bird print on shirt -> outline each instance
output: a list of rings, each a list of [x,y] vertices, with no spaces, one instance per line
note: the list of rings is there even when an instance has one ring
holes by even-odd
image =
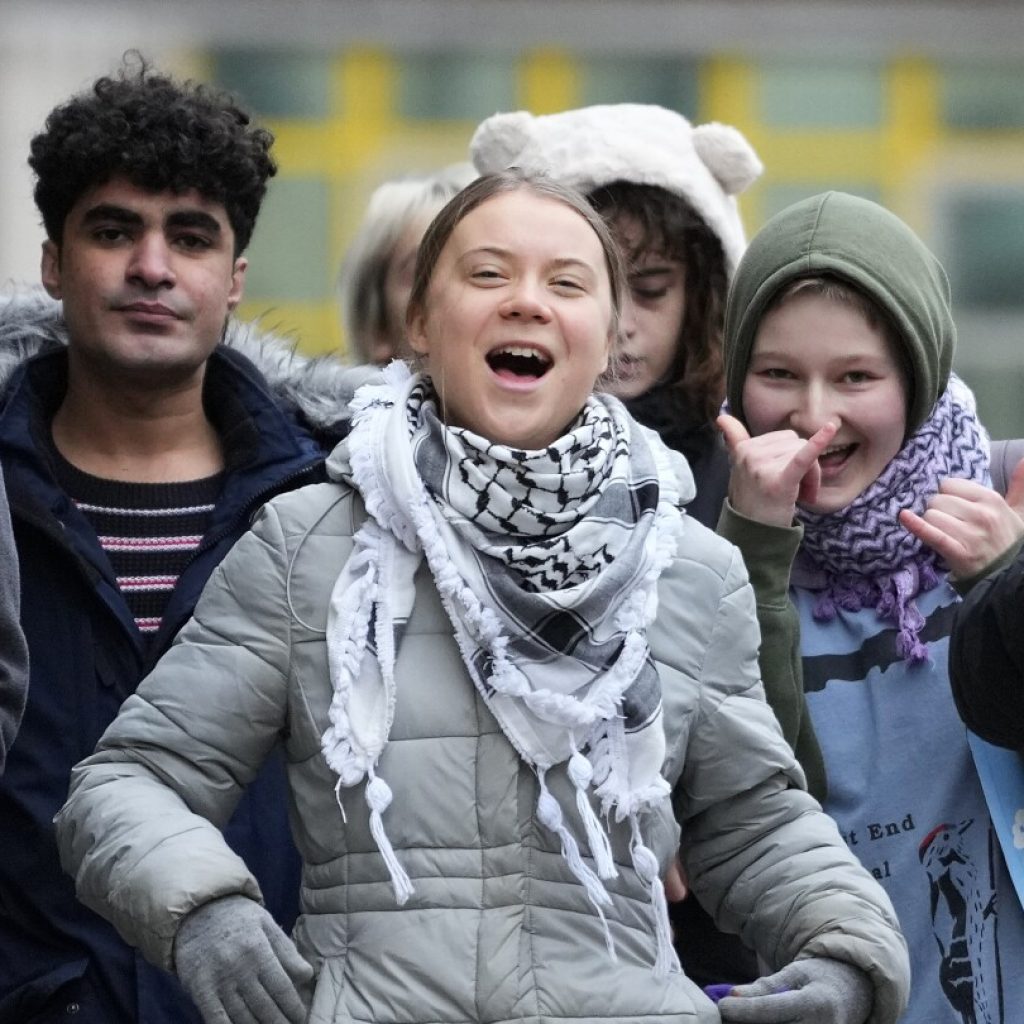
[[[933,932],[940,951],[939,981],[943,993],[963,1024],[1003,1024],[1001,981],[999,972],[996,896],[991,880],[992,866],[980,872],[967,849],[965,838],[974,821],[969,819],[956,824],[943,823],[932,830],[919,845],[919,857],[928,876]],[[990,858],[995,855],[989,835]]]

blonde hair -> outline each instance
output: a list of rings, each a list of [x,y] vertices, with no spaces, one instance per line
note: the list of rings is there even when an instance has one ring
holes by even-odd
[[[396,245],[409,224],[424,215],[433,215],[477,175],[469,163],[452,164],[431,176],[411,176],[383,183],[371,195],[363,219],[343,262],[338,279],[338,295],[343,325],[349,349],[359,362],[371,362],[370,348],[374,337],[401,333],[405,324],[390,324],[384,286]]]

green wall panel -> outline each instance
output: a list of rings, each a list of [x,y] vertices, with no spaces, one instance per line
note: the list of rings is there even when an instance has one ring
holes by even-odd
[[[431,53],[404,56],[401,65],[398,107],[401,116],[414,120],[480,120],[498,111],[516,109],[516,67],[512,55],[461,53]]]
[[[873,61],[841,62],[827,62],[802,61],[798,63],[772,62],[762,65],[760,71],[760,98],[761,114],[765,123],[776,127],[845,129],[872,128],[880,126],[883,115],[883,80],[880,64]]]
[[[763,189],[762,209],[766,220],[787,207],[803,199],[831,190],[847,192],[880,203],[880,192],[878,187],[861,182],[825,181],[815,181],[796,184],[766,184]]]
[[[326,180],[318,178],[277,178],[272,181],[248,254],[250,259],[246,290],[248,297],[291,302],[321,302],[330,291],[337,269],[328,263],[329,188]]]
[[[648,57],[629,58],[625,57],[592,57],[583,61],[582,84],[582,105],[629,102],[656,104],[676,110],[695,121],[699,120],[700,98],[696,63],[675,57],[668,58]]]
[[[1024,309],[1024,190],[955,196],[948,201],[946,231],[954,242],[949,248],[946,268],[949,273],[955,302],[967,308]]]
[[[312,119],[327,117],[330,105],[330,56],[303,51],[261,51],[241,49],[219,51],[214,56],[214,75],[219,84],[235,93],[263,117]]]
[[[952,127],[964,129],[1024,128],[1024,65],[980,65],[956,64],[945,69],[942,81],[942,105],[944,120]]]

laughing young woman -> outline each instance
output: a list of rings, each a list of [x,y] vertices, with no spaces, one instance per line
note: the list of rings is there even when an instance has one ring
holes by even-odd
[[[210,1024],[616,1021],[717,1022],[713,1002],[674,965],[660,877],[681,842],[689,878],[718,917],[786,975],[788,1019],[893,1022],[906,1002],[906,951],[886,898],[800,784],[801,774],[758,685],[753,597],[736,550],[679,511],[693,484],[684,462],[628,417],[617,399],[592,394],[616,334],[623,271],[607,230],[581,197],[562,187],[509,172],[478,179],[444,209],[423,238],[409,314],[409,337],[424,366],[416,375],[397,365],[357,395],[353,431],[328,462],[333,481],[272,501],[215,576],[188,627],[75,775],[72,794],[57,823],[64,859],[84,901],[111,919],[150,959],[177,972]],[[291,941],[261,908],[258,886],[215,828],[278,739],[288,754],[296,841],[304,858],[303,912]],[[742,999],[742,1021],[772,1021],[779,995]]]
[[[951,372],[956,334],[943,267],[906,224],[875,202],[832,191],[803,200],[774,216],[753,240],[737,270],[726,318],[725,352],[731,415],[720,418],[735,461],[723,529],[741,546],[752,572],[775,577],[774,589],[798,614],[803,677],[811,721],[824,756],[830,786],[824,803],[849,845],[891,896],[909,945],[915,987],[902,1024],[953,1024],[1017,1020],[1024,988],[1018,968],[1024,957],[1024,913],[993,829],[1006,806],[998,787],[991,788],[953,705],[947,664],[950,634],[962,588],[1021,534],[1020,518],[988,484],[989,445],[968,387]]]

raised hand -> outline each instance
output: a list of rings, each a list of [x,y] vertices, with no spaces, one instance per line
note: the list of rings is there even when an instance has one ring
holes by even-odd
[[[834,437],[838,428],[836,424],[828,422],[807,440],[791,430],[772,431],[752,438],[743,424],[734,417],[723,413],[716,421],[726,441],[732,464],[729,489],[729,500],[735,510],[747,518],[769,525],[787,527],[792,526],[797,503],[811,503],[815,500],[820,482],[819,458]]]
[[[955,578],[964,579],[979,574],[1024,537],[1024,459],[1015,468],[1009,482],[1005,499],[995,491],[975,482],[954,478],[947,478],[941,482],[938,493],[931,498],[923,515],[918,515],[910,510],[900,511],[900,522],[909,531],[943,557]]]

